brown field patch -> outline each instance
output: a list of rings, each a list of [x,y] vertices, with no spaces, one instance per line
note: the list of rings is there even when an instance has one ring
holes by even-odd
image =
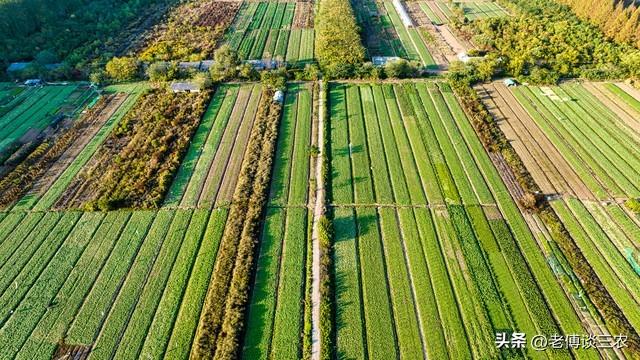
[[[314,4],[311,2],[296,2],[294,17],[292,25],[292,29],[312,28],[314,21]]]

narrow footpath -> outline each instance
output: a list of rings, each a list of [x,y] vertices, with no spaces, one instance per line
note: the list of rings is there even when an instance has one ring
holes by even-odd
[[[325,185],[322,181],[322,170],[324,155],[324,151],[323,147],[324,141],[324,113],[325,109],[324,104],[324,84],[320,79],[319,84],[319,88],[318,135],[317,143],[319,150],[316,163],[316,200],[314,210],[312,230],[312,274],[311,295],[312,317],[311,321],[312,325],[312,343],[311,360],[319,360],[321,351],[320,332],[320,265],[319,220],[324,215],[325,207]]]

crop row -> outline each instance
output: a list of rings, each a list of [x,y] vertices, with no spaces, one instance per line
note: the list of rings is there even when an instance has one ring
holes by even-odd
[[[534,276],[556,320],[564,332],[582,331],[580,321],[557,281],[572,280],[561,273],[552,274],[548,265],[549,261],[544,256],[505,186],[492,162],[486,154],[484,148],[493,152],[498,152],[509,156],[508,164],[519,177],[519,183],[533,191],[536,187],[506,139],[480,101],[476,93],[470,87],[455,83],[454,88],[472,122],[467,121],[464,117],[455,116],[457,124],[483,173],[495,197],[505,219],[510,224],[514,237]],[[563,252],[575,273],[581,279],[581,284],[599,310],[603,311],[609,325],[615,323],[615,329],[627,332],[628,328],[612,300],[603,288],[601,283],[567,233],[562,224],[552,211],[544,209],[539,212],[541,220],[547,225],[552,237]],[[451,100],[446,100],[451,108],[460,107],[448,86],[443,84],[441,88],[450,90],[442,93]],[[592,351],[580,351],[581,356],[590,357],[598,356]],[[453,111],[454,115],[461,111]]]
[[[621,156],[624,146],[608,134],[600,124],[600,120],[593,120],[586,124],[582,117],[592,118],[580,106],[572,101],[554,101],[542,95],[538,89],[522,88],[514,91],[519,100],[531,114],[533,118],[571,164],[575,169],[578,162],[583,162],[595,174],[596,178],[612,196],[637,196],[640,179],[638,170],[633,168],[639,161],[633,156]],[[582,169],[579,173],[582,179],[588,177]],[[552,88],[562,96],[565,96],[560,88]],[[556,119],[570,119],[570,121],[556,121]],[[597,194],[603,193],[597,189],[592,189]],[[590,187],[594,187],[592,180]],[[534,111],[531,106],[536,106]],[[579,157],[582,161],[574,158]]]
[[[276,59],[294,62],[313,59],[313,30],[291,29],[296,4],[288,2],[257,2],[242,6],[238,19],[227,35],[227,40],[231,47],[237,51],[240,59]]]
[[[303,85],[294,84],[289,86],[285,100],[282,118],[280,125],[269,203],[279,207],[268,209],[262,236],[260,251],[257,266],[257,273],[247,320],[248,325],[245,339],[243,357],[248,358],[264,357],[273,354],[294,358],[299,356],[301,348],[290,344],[300,342],[302,319],[302,302],[304,274],[306,225],[306,197],[308,189],[309,154],[308,149],[311,132],[311,95],[309,89]]]
[[[382,153],[386,143],[409,144],[408,159],[413,158],[416,178],[436,179],[436,183],[422,187],[432,199],[444,196],[450,203],[489,204],[494,203],[492,191],[501,181],[486,154],[476,154],[468,148],[466,136],[473,134],[476,148],[483,149],[458,104],[448,88],[422,84],[412,85],[396,85],[385,93],[387,101],[377,101],[375,86],[373,93],[366,86],[346,88],[346,96],[341,94],[341,86],[332,90],[332,116],[336,114],[339,122],[332,121],[332,162],[340,169],[353,170],[353,177],[335,171],[331,186],[335,198],[337,185],[346,190],[340,182],[346,181],[355,188],[356,204],[374,204],[357,200],[366,198],[367,176],[372,178],[371,190],[375,189],[376,203],[394,203],[394,193],[402,194],[409,180],[398,173],[389,172],[390,167],[385,162],[387,156],[396,157],[394,151]],[[445,259],[446,271],[450,272],[457,301],[468,302],[460,306],[468,333],[478,334],[469,338],[471,349],[476,354],[491,354],[491,328],[510,328],[515,321],[518,327],[549,334],[560,331],[552,312],[547,311],[547,302],[561,313],[572,310],[540,253],[532,236],[511,199],[500,195],[497,199],[500,208],[506,208],[509,225],[513,220],[515,228],[501,228],[488,221],[479,207],[448,206],[447,217],[435,215],[441,246],[463,252],[467,270],[460,272],[458,259]],[[375,116],[386,109],[389,116],[395,106],[402,115],[399,128],[392,120],[393,133],[389,134],[389,127],[382,125],[388,116]],[[526,243],[534,254],[523,256],[517,246],[505,236],[512,233],[518,242]],[[562,327],[581,328],[574,313],[561,322]],[[498,249],[505,246],[517,253],[518,257],[506,259]],[[396,331],[402,353],[402,344],[412,337],[403,331]],[[542,261],[543,267],[533,270],[529,268],[527,261]],[[477,292],[480,302],[463,295],[464,291]],[[369,280],[363,267],[361,278],[363,288]],[[346,135],[348,139],[341,144],[335,139],[336,131],[339,139]],[[363,219],[358,208],[358,229]],[[354,158],[359,151],[363,154],[359,161]],[[507,269],[519,272],[519,276],[513,276]],[[461,121],[466,122],[464,131],[459,128]],[[398,308],[393,315],[402,314],[404,310]],[[538,289],[538,278],[545,280]],[[372,225],[366,225],[367,231],[376,228]],[[395,273],[386,280],[394,282]],[[560,352],[553,356],[563,357],[567,355]],[[344,152],[344,143],[348,144],[348,153]],[[386,156],[368,156],[370,152]],[[482,164],[477,164],[478,158],[483,155]],[[366,141],[359,134],[367,132]],[[405,173],[412,167],[402,166]],[[347,118],[348,125],[339,120]],[[381,215],[391,222],[389,215]],[[346,115],[343,107],[346,97]],[[373,341],[367,338],[367,347]],[[402,225],[403,231],[411,226]],[[449,322],[447,332],[452,328]]]
[[[174,94],[166,90],[159,89],[147,93],[140,98],[135,108],[126,114],[107,137],[102,145],[82,171],[76,177],[58,202],[59,206],[68,207],[82,207],[90,209],[110,209],[124,207],[157,207],[163,198],[186,150],[192,135],[200,121],[209,92],[194,95],[188,94]],[[150,138],[155,140],[146,141]]]
[[[84,130],[90,126],[95,121],[94,116],[105,110],[111,99],[102,98],[100,103],[88,110],[81,118],[76,120],[70,128],[64,129],[59,129],[57,134],[51,136],[44,139],[42,143],[35,148],[26,158],[0,180],[0,207],[6,208],[17,200],[31,189],[37,181],[49,168],[82,134]]]
[[[384,6],[399,37],[399,38],[407,52],[407,54],[410,60],[415,60],[420,61],[424,66],[435,65],[435,62],[418,30],[414,28],[406,28],[402,22],[399,15],[392,2],[385,1]]]
[[[4,279],[17,282],[21,285],[6,290],[0,300],[7,311],[0,326],[0,338],[8,345],[2,349],[2,357],[28,359],[50,358],[62,338],[68,344],[95,344],[89,358],[95,359],[144,356],[182,358],[188,357],[199,310],[203,302],[226,217],[226,210],[198,210],[125,212],[97,213],[49,213],[24,217],[14,233],[40,244],[27,262],[21,261],[22,253],[15,253],[7,259],[15,268],[0,269]],[[5,237],[1,244],[21,240],[14,237]]]
[[[34,129],[41,130],[47,127],[61,106],[77,88],[76,86],[66,86],[62,87],[48,87],[42,90],[44,93],[42,97],[34,94],[34,103],[22,103],[19,108],[15,109],[15,113],[9,113],[1,118],[2,126],[0,132],[0,151],[5,151],[11,143],[19,139],[30,129]]]
[[[280,116],[281,105],[271,102],[273,91],[265,88],[258,110],[258,114],[254,125],[233,198],[228,221],[222,238],[218,257],[202,312],[192,351],[195,356],[208,358],[219,357],[236,357],[239,351],[239,337],[243,330],[244,322],[244,312],[248,296],[250,272],[253,265],[254,249],[259,231],[258,225],[266,202],[271,167],[275,150],[278,124]]]
[[[240,125],[242,118],[242,110],[238,115],[238,110],[246,107],[249,96],[251,92],[251,88],[247,87],[242,89],[234,88],[230,89],[225,96],[219,110],[216,115],[213,126],[202,149],[196,148],[199,153],[198,159],[190,175],[188,183],[182,192],[181,206],[193,206],[197,205],[210,170],[215,158],[219,152],[219,162],[226,161],[231,150],[231,144],[236,135],[237,130]],[[186,167],[189,163],[182,165]]]
[[[110,133],[126,114],[135,105],[141,90],[137,87],[131,90],[132,92],[111,117],[94,136],[79,154],[61,174],[46,192],[40,197],[24,198],[17,203],[14,209],[32,209],[42,211],[50,209],[58,200],[76,176],[96,152]]]

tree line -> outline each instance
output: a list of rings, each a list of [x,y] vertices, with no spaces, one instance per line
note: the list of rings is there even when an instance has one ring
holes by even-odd
[[[5,68],[9,63],[17,61],[30,61],[44,56],[48,64],[63,61],[72,67],[98,55],[105,46],[109,47],[128,26],[141,18],[149,9],[174,3],[177,0],[59,0],[55,1],[39,0],[0,0],[0,64]]]
[[[562,3],[568,5],[581,18],[589,21],[601,29],[608,38],[620,43],[625,43],[640,48],[640,8],[639,3],[629,0],[558,0]]]
[[[556,83],[560,78],[579,77],[591,79],[640,78],[640,50],[624,44],[618,44],[608,39],[599,28],[581,19],[566,6],[550,0],[511,0],[504,5],[510,5],[515,14],[511,17],[484,19],[460,25],[460,31],[469,34],[474,43],[487,55],[483,63],[470,72],[481,80],[486,80],[496,72],[524,78],[531,83]]]
[[[356,66],[364,62],[365,56],[365,50],[361,42],[360,31],[349,0],[322,0],[319,4],[319,8],[315,19],[316,37],[316,56],[320,65],[328,77],[335,78],[346,78],[352,75]]]

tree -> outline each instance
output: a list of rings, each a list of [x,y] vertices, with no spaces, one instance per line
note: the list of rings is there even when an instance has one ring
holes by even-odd
[[[197,72],[192,79],[192,82],[197,85],[198,85],[200,89],[207,89],[211,88],[213,84],[212,83],[210,76],[203,72]]]
[[[261,82],[268,88],[275,90],[284,90],[286,87],[287,76],[287,72],[285,68],[278,68],[280,69],[269,71],[263,71],[261,74]]]
[[[35,60],[38,64],[43,65],[47,65],[57,63],[58,61],[56,54],[49,50],[42,50],[35,56]]]
[[[172,80],[178,77],[179,69],[176,63],[161,62],[157,62],[152,64],[147,68],[146,73],[150,80],[155,82],[168,81]]]
[[[210,69],[210,73],[213,81],[217,82],[235,78],[238,73],[238,66],[240,63],[236,52],[227,44],[225,44],[216,51],[214,55],[214,63]]]
[[[416,76],[418,72],[418,68],[416,64],[408,61],[404,59],[399,59],[399,60],[387,62],[385,66],[385,71],[386,75],[390,78],[404,78]]]
[[[134,58],[130,57],[114,57],[107,63],[105,68],[107,76],[113,80],[119,82],[135,80],[137,78],[139,70],[139,65],[138,61]]]
[[[362,63],[365,58],[365,50],[361,43],[360,36],[360,29],[357,24],[352,7],[349,0],[324,0],[320,2],[318,13],[316,17],[316,42],[315,40],[316,53],[319,63],[328,78],[341,76],[345,73],[350,76],[353,72],[354,66]]]

